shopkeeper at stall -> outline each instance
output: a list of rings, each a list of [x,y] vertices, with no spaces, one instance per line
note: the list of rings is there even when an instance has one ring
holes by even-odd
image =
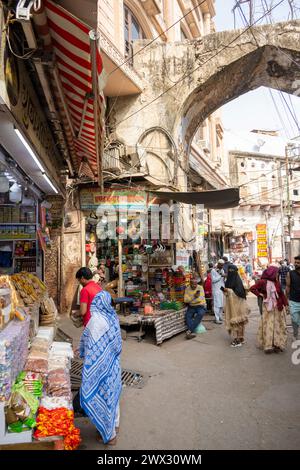
[[[93,300],[96,295],[101,291],[102,291],[102,287],[97,283],[93,279],[93,273],[89,268],[83,267],[78,270],[76,274],[76,278],[79,282],[82,287],[83,287],[80,293],[80,310],[79,314],[83,317],[83,325],[86,326],[91,316],[90,307]]]
[[[203,317],[206,312],[206,303],[204,290],[202,285],[198,285],[198,281],[196,278],[192,278],[190,282],[190,286],[186,288],[184,298],[184,303],[189,304],[186,313],[186,321],[188,329],[186,333],[187,339],[190,339],[196,336],[194,332],[201,322]]]

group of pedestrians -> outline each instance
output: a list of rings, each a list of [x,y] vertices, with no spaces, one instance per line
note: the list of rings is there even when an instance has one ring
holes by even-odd
[[[267,353],[278,352],[285,350],[287,339],[286,316],[290,312],[294,338],[298,340],[298,335],[300,323],[300,255],[295,258],[294,270],[282,263],[280,268],[272,266],[265,269],[260,279],[251,287],[246,286],[239,274],[238,267],[228,261],[226,257],[218,261],[215,267],[210,265],[207,278],[204,284],[204,289],[193,279],[190,287],[186,289],[185,301],[188,305],[186,318],[188,327],[187,338],[191,339],[195,336],[194,332],[201,321],[206,311],[206,295],[212,296],[213,309],[215,317],[215,323],[222,324],[225,310],[225,326],[232,338],[231,347],[241,347],[245,341],[245,327],[248,322],[248,307],[246,299],[248,290],[256,295],[259,301],[261,316],[257,339],[258,346]],[[289,269],[280,269],[284,267]]]
[[[116,312],[112,306],[110,294],[93,281],[93,273],[87,268],[81,268],[75,276],[83,288],[80,295],[80,315],[83,319],[84,328],[81,338],[78,353],[83,360],[82,384],[80,391],[80,404],[83,411],[94,424],[97,430],[97,439],[105,444],[114,445],[119,431],[121,382],[120,358],[122,347],[120,327]],[[295,258],[294,270],[285,270],[284,283],[282,273],[279,268],[271,266],[264,271],[260,279],[249,290],[262,300],[262,313],[257,337],[259,346],[267,353],[284,351],[287,342],[286,319],[286,309],[288,305],[292,321],[294,338],[298,339],[300,320],[300,255]],[[246,299],[247,291],[236,266],[224,258],[218,261],[216,267],[210,266],[210,285],[213,298],[213,307],[216,323],[221,324],[223,320],[223,312],[225,306],[225,327],[232,338],[231,347],[241,347],[245,341],[245,328],[248,322],[248,308]],[[187,334],[188,339],[195,336],[194,332],[206,312],[205,288],[194,277],[186,289],[184,300],[187,304],[186,319],[188,329]]]

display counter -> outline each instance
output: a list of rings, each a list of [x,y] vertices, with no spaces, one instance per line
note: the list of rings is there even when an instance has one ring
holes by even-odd
[[[153,325],[155,329],[156,340],[156,344],[159,345],[164,341],[174,336],[187,330],[185,319],[186,307],[177,311],[171,310],[160,311],[153,315],[138,315],[137,319],[140,325],[140,338],[142,335],[143,327],[147,325]]]
[[[70,376],[71,360],[73,356],[72,346],[68,343],[55,341],[57,311],[53,300],[49,297],[46,287],[37,277],[30,273],[23,272],[12,276],[0,276],[0,317],[1,321],[0,326],[0,445],[16,445],[40,441],[58,441],[60,446],[67,450],[72,450],[77,448],[80,442],[80,431],[75,428]]]

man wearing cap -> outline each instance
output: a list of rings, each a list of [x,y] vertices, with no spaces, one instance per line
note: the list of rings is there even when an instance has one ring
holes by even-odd
[[[222,324],[223,318],[224,297],[223,290],[225,286],[225,274],[223,268],[224,264],[224,260],[220,259],[218,262],[216,267],[212,269],[211,273],[212,285],[213,307],[214,312],[215,316],[215,323]]]
[[[186,313],[186,318],[187,330],[186,335],[187,339],[192,339],[197,335],[194,332],[201,322],[203,317],[206,312],[206,303],[204,290],[202,286],[198,284],[198,280],[195,278],[191,278],[190,282],[190,286],[186,287],[184,297],[184,302],[188,307]]]

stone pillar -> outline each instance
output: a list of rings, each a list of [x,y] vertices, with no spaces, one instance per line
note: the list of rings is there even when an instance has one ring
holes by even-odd
[[[48,196],[47,201],[52,205],[49,211],[51,215],[51,223],[49,224],[50,232],[51,247],[47,248],[44,255],[44,278],[49,294],[53,299],[58,307],[60,306],[61,286],[61,265],[60,260],[61,252],[60,254],[62,232],[63,210],[64,200],[58,196]]]
[[[73,204],[65,209],[65,215],[63,231],[61,243],[61,271],[62,275],[61,286],[61,295],[60,310],[62,314],[70,314],[71,310],[76,307],[78,285],[75,276],[78,269],[85,264],[85,260],[83,256],[83,247],[85,226],[83,216],[80,210],[75,208],[79,206],[79,195],[75,193]]]
[[[175,19],[174,18],[174,1],[172,0],[166,0],[162,3],[164,4],[163,13],[164,21],[167,27],[167,28],[174,24]],[[176,40],[176,28],[172,28],[171,27],[167,33],[168,41],[173,42]]]
[[[216,125],[214,115],[211,115],[208,120],[209,124],[209,140],[211,152],[211,157],[213,161],[216,161],[217,160],[216,141]]]

